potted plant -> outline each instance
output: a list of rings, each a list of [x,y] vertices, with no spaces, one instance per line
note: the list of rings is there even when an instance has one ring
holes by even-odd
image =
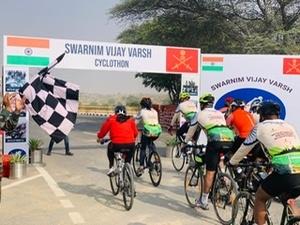
[[[20,151],[13,154],[11,154],[10,161],[10,173],[9,178],[15,179],[20,178],[26,175],[26,161],[27,163],[26,155],[22,155]]]
[[[30,138],[28,144],[29,145],[30,161],[31,164],[42,164],[43,160],[43,153],[42,148],[43,144],[42,140],[35,138]]]

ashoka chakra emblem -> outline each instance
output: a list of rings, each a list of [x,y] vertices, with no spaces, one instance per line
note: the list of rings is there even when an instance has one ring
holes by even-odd
[[[32,55],[33,51],[31,48],[26,48],[24,51],[25,54],[28,55]]]

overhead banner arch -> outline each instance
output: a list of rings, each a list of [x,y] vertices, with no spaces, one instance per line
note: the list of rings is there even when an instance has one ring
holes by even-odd
[[[35,67],[42,68],[47,66],[63,53],[65,53],[63,60],[54,68],[69,69],[76,69],[106,71],[133,72],[162,73],[160,74],[184,74],[183,77],[189,77],[193,76],[192,88],[187,89],[193,91],[194,96],[200,92],[194,88],[199,88],[200,58],[200,49],[194,48],[173,47],[163,46],[141,45],[111,43],[90,41],[70,40],[35,37],[15,36],[5,35],[3,39],[3,73],[4,77],[3,88],[3,93],[8,92],[16,91],[23,85],[19,81],[22,73],[22,82],[28,79],[29,68]],[[21,134],[13,133],[17,138],[4,136],[4,153],[12,153],[17,151],[21,151],[28,155],[28,123],[28,115],[24,113],[24,118],[19,120],[19,125]],[[16,88],[11,88],[14,84]],[[22,138],[19,137],[22,133]]]
[[[215,107],[218,109],[224,107],[225,98],[229,96],[242,99],[249,103],[255,98],[261,98],[264,100],[270,100],[278,102],[281,107],[281,112],[280,117],[286,120],[295,126],[299,134],[300,131],[300,118],[298,114],[298,103],[300,95],[299,82],[300,84],[300,55],[295,55],[291,56],[287,55],[229,55],[207,54],[201,54],[201,66],[200,87],[201,93],[210,92],[216,97],[216,102]]]
[[[45,38],[30,37],[8,36],[4,36],[4,66],[16,66],[39,67],[45,67],[58,56],[64,53],[66,54],[63,60],[56,68],[71,69],[102,70],[136,72],[165,73],[182,73],[199,75],[200,70],[199,66],[200,58],[200,49],[175,47],[144,45],[123,44],[73,40],[69,40]]]

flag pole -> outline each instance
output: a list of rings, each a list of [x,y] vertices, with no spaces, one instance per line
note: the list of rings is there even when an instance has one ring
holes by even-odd
[[[62,54],[55,59],[52,63],[38,72],[39,75],[44,76],[49,73],[52,68],[53,68],[64,58],[65,54],[64,52],[63,54]]]

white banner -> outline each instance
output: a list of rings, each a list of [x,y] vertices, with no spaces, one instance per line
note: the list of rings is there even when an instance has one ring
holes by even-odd
[[[216,97],[215,108],[219,109],[224,106],[225,98],[230,96],[234,98],[239,98],[248,102],[257,97],[261,97],[265,100],[272,100],[278,102],[281,107],[280,117],[286,120],[295,126],[298,132],[300,132],[300,118],[298,114],[298,99],[300,95],[299,83],[300,81],[300,56],[272,55],[229,55],[201,54],[201,61],[202,68],[201,75],[201,94],[207,92],[211,93]]]
[[[198,76],[192,76],[188,74],[182,74],[181,85],[181,92],[185,92],[189,93],[191,97],[190,99],[195,102],[195,104],[199,107],[198,101],[199,97],[200,81],[200,77]],[[185,120],[181,115],[180,120],[180,125],[182,125],[185,121]]]
[[[4,132],[3,139],[4,154],[13,154],[20,151],[22,155],[27,155],[27,161],[29,156],[28,152],[29,146],[28,148],[29,132],[29,117],[27,112],[22,110],[17,127],[13,131],[9,132]],[[9,92],[17,92],[29,79],[29,68],[13,67],[4,67],[3,85],[4,93]]]
[[[42,67],[46,66],[57,57],[63,53],[66,53],[65,57],[55,68],[74,69],[103,70],[112,71],[152,72],[155,73],[180,73],[199,74],[199,68],[200,50],[193,48],[170,47],[143,45],[123,44],[73,40],[54,39],[33,37],[4,36],[4,65],[15,66]]]

